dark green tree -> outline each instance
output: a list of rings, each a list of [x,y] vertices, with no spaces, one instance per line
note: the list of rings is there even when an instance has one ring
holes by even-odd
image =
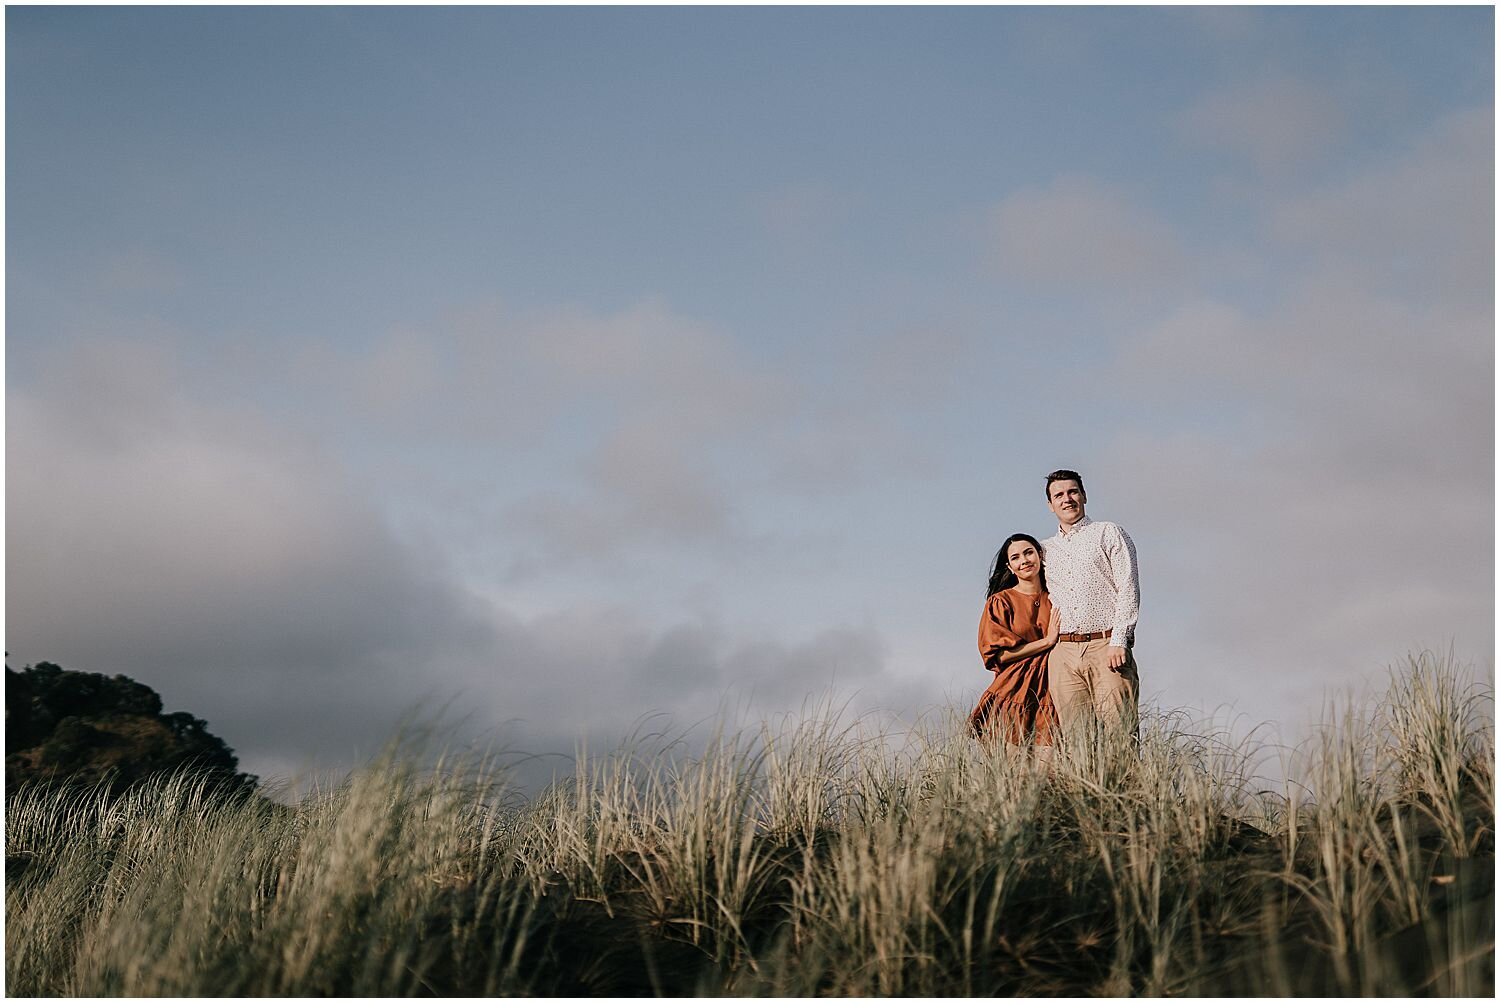
[[[6,666],[6,791],[30,780],[72,781],[88,784],[105,783],[117,793],[151,775],[189,767],[217,785],[252,790],[257,778],[238,772],[238,759],[224,741],[208,732],[206,722],[183,711],[162,715],[162,699],[153,689],[125,676],[66,670],[51,662],[40,662],[18,673]]]

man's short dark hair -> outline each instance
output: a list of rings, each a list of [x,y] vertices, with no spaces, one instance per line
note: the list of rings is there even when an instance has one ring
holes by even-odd
[[[1075,471],[1066,469],[1059,469],[1047,474],[1044,490],[1046,497],[1050,502],[1050,487],[1053,482],[1070,480],[1077,482],[1080,491],[1087,493],[1081,475]]]

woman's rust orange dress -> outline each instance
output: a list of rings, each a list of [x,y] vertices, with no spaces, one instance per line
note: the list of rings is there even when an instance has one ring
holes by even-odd
[[[1043,638],[1051,612],[1050,598],[1044,593],[1032,596],[1011,588],[996,593],[988,599],[979,625],[978,648],[985,667],[996,673],[969,718],[971,731],[982,739],[1002,738],[1013,745],[1029,740],[1035,744],[1050,744],[1055,715],[1049,694],[1047,670],[1048,651],[1000,666],[996,662],[1003,651]]]

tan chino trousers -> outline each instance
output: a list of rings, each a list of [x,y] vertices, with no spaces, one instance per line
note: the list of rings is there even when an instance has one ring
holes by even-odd
[[[1132,736],[1138,736],[1138,673],[1133,655],[1128,648],[1126,660],[1118,669],[1110,669],[1107,665],[1109,638],[1084,642],[1060,640],[1049,653],[1047,681],[1064,740],[1086,728],[1089,733],[1099,727],[1127,729]]]

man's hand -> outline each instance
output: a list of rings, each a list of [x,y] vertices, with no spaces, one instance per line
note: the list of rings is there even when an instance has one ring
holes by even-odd
[[[1123,666],[1127,659],[1127,651],[1125,647],[1114,645],[1109,645],[1106,650],[1107,652],[1107,667],[1111,670],[1117,670]]]

